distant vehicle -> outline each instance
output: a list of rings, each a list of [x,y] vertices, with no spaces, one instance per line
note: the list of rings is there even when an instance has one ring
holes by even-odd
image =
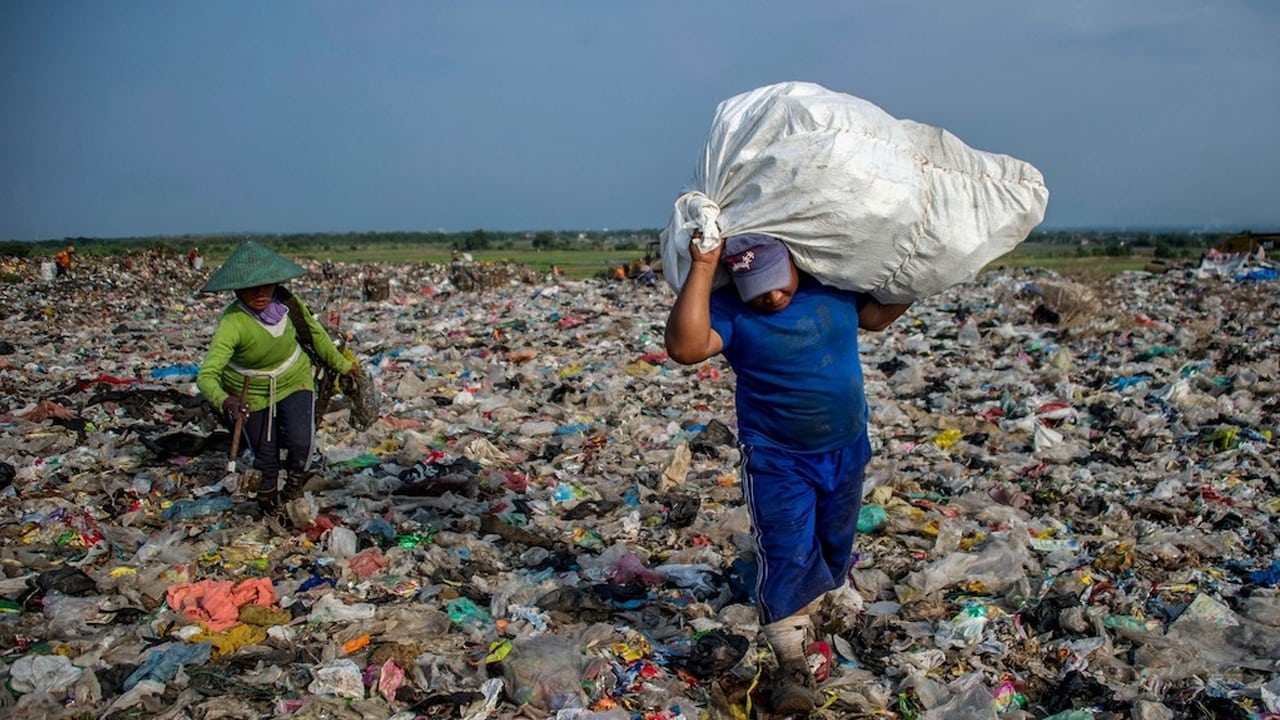
[[[659,241],[652,241],[647,244],[644,254],[639,258],[635,258],[622,265],[605,269],[600,275],[605,279],[628,279],[635,280],[640,279],[646,274],[646,270],[653,274],[654,279],[661,276],[663,270],[661,252],[661,245]]]
[[[1227,238],[1220,243],[1214,249],[1221,253],[1232,254],[1244,253],[1253,255],[1261,248],[1268,255],[1274,252],[1280,237],[1280,233],[1262,233],[1244,232]]]
[[[628,268],[628,277],[633,279],[640,275],[643,271],[645,265],[656,274],[662,274],[662,267],[661,246],[659,241],[653,241],[647,244],[642,260],[634,260],[629,263]]]

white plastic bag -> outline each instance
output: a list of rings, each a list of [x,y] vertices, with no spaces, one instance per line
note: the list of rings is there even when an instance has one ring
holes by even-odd
[[[718,106],[690,192],[677,199],[670,223],[662,234],[664,276],[675,289],[682,286],[691,265],[687,246],[694,230],[704,232],[700,247],[709,251],[724,237],[745,233],[766,233],[785,241],[800,268],[832,287],[870,292],[883,302],[904,302],[919,299],[972,279],[983,266],[1018,245],[1043,218],[1049,194],[1039,170],[1012,157],[972,149],[947,131],[891,116],[871,102],[810,83],[791,82],[767,86],[727,99]]]

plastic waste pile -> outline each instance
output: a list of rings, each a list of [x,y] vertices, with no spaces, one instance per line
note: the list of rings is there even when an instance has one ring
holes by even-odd
[[[225,297],[197,295],[204,276],[175,257],[85,258],[70,278],[43,281],[35,270],[0,288],[0,503],[8,520],[0,528],[0,715],[22,717],[512,718],[766,718],[770,661],[755,619],[750,527],[737,484],[731,371],[715,360],[685,368],[665,358],[661,333],[672,295],[665,285],[511,279],[466,293],[450,286],[447,267],[376,266],[394,288],[386,301],[362,302],[352,266],[290,283],[366,364],[382,395],[381,416],[358,430],[340,394],[318,422],[317,472],[284,512],[263,517],[226,471],[229,436],[194,390],[194,374]],[[1138,272],[1090,282],[1034,270],[990,271],[917,305],[896,325],[862,340],[875,449],[851,585],[827,598],[814,619],[833,651],[818,716],[923,718],[1266,718],[1280,715],[1280,487],[1276,450],[1280,289],[1274,282]]]

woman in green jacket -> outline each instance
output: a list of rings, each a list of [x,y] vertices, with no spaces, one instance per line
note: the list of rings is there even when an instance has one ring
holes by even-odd
[[[281,285],[283,281],[306,274],[306,270],[290,260],[254,242],[246,240],[212,276],[201,290],[208,292],[233,290],[236,298],[223,312],[197,376],[197,386],[206,399],[225,413],[230,421],[243,420],[243,438],[252,456],[252,467],[262,474],[256,497],[264,511],[278,507],[282,470],[286,494],[300,490],[311,460],[314,438],[315,371],[312,363],[318,361],[339,374],[359,374],[359,365],[346,359],[304,304]]]

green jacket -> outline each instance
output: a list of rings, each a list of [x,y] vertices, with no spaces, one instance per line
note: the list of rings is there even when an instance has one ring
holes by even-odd
[[[232,394],[238,395],[246,377],[231,366],[238,366],[249,371],[270,371],[279,368],[275,376],[275,402],[299,390],[314,390],[314,370],[306,352],[299,353],[292,363],[284,366],[298,347],[297,334],[291,317],[286,318],[284,332],[276,338],[236,300],[222,314],[196,379],[197,387],[206,399],[219,411],[225,399]],[[305,321],[310,328],[317,355],[326,365],[343,375],[350,371],[352,363],[342,355],[324,329],[314,318],[305,304],[298,301]],[[271,403],[271,380],[264,376],[250,377],[246,401],[251,411],[263,410]]]

